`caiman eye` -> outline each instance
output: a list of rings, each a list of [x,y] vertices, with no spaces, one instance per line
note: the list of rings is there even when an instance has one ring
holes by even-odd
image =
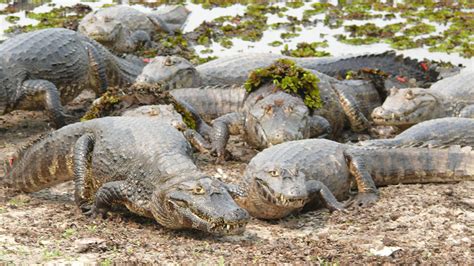
[[[409,100],[413,99],[415,95],[414,94],[412,90],[408,89],[405,94],[405,97],[408,101]]]
[[[265,112],[266,113],[271,114],[273,109],[271,105],[266,105],[268,106],[263,107]]]
[[[174,64],[175,63],[173,59],[170,57],[166,57],[165,62],[164,60],[164,65],[166,66],[170,66]]]
[[[192,191],[194,193],[192,194],[199,195],[203,195],[205,193],[205,189],[201,186],[198,186],[194,187]]]
[[[276,177],[280,175],[279,171],[275,170],[272,170],[268,172],[272,177]]]

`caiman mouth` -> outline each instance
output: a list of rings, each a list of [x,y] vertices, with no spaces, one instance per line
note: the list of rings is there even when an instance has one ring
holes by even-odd
[[[258,179],[256,179],[257,186],[260,193],[261,198],[275,205],[284,207],[299,208],[303,207],[306,203],[307,202],[307,198],[295,197],[288,197],[280,193],[275,192],[274,190],[269,187],[265,181]]]
[[[200,221],[200,224],[205,224],[209,233],[218,234],[228,235],[235,234],[239,234],[243,232],[248,222],[248,219],[227,221],[224,218],[220,217],[217,219],[212,218],[201,211],[195,208],[194,208],[185,201],[176,199],[169,200],[175,207],[177,209],[183,210],[183,212],[188,211],[196,220]],[[198,225],[195,229],[200,229]],[[193,225],[194,228],[194,222]]]

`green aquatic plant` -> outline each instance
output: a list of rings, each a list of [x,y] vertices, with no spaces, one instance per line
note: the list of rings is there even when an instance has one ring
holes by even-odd
[[[319,57],[328,56],[332,55],[328,52],[324,51],[318,51],[317,48],[324,48],[328,47],[327,41],[323,41],[325,42],[314,42],[310,43],[304,42],[298,43],[296,49],[288,49],[288,45],[285,45],[283,50],[280,52],[284,55],[295,57]]]
[[[279,41],[274,41],[268,44],[268,45],[273,47],[277,47],[283,45],[283,42]]]
[[[42,13],[35,13],[30,11],[26,11],[26,17],[37,20],[39,20],[39,23],[35,25],[31,25],[21,26],[16,25],[12,26],[5,30],[5,33],[22,32],[27,32],[41,29],[57,27],[61,27],[76,30],[79,24],[79,20],[87,14],[93,10],[89,6],[81,4],[77,4],[71,7],[61,7],[52,9],[50,12]]]
[[[272,82],[276,88],[292,94],[299,95],[307,106],[312,109],[316,109],[322,107],[322,102],[320,97],[318,85],[320,81],[318,77],[312,73],[296,65],[294,61],[287,59],[279,59],[269,66],[265,68],[259,68],[251,72],[244,86],[248,92],[252,92],[267,82]]]

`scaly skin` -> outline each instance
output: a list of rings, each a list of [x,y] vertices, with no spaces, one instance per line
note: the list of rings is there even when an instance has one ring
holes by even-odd
[[[358,194],[351,203],[357,206],[367,206],[375,202],[378,197],[377,187],[402,183],[436,183],[474,180],[474,151],[469,147],[462,148],[458,146],[453,146],[446,149],[416,148],[394,148],[390,149],[376,148],[371,149],[351,146],[327,140],[317,139],[310,139],[283,143],[266,149],[255,156],[250,162],[244,174],[244,183],[243,187],[232,186],[232,193],[239,205],[248,210],[251,215],[259,218],[270,219],[277,219],[302,209],[305,205],[314,206],[325,204],[330,210],[341,210],[345,207],[338,201],[348,198],[352,179],[354,179],[358,189]]]
[[[466,118],[441,118],[426,121],[413,126],[403,132],[392,139],[382,139],[363,141],[358,143],[358,145],[372,147],[434,147],[455,145],[468,146],[474,146],[474,119]]]
[[[213,129],[209,134],[213,148],[219,158],[223,158],[226,144],[230,134],[244,133],[246,141],[254,147],[260,149],[287,141],[317,137],[323,137],[338,138],[345,127],[350,127],[357,132],[363,131],[369,127],[369,123],[365,117],[381,102],[377,91],[369,81],[339,81],[320,73],[314,72],[322,81],[318,84],[323,107],[316,110],[309,110],[301,98],[275,89],[273,85],[268,84],[247,95],[243,88],[236,86],[221,86],[186,89],[176,89],[169,92],[176,98],[192,106],[202,116],[208,120],[216,119],[212,122]]]
[[[81,33],[109,48],[119,53],[123,53],[136,51],[142,43],[151,45],[151,37],[156,33],[162,31],[170,33],[179,30],[190,12],[182,6],[173,6],[163,11],[146,14],[131,7],[123,6],[114,6],[94,11],[85,16],[80,23],[78,29]]]
[[[57,128],[65,124],[64,120],[65,116],[62,105],[77,97],[83,90],[88,88],[92,89],[98,94],[102,94],[109,85],[123,85],[132,83],[143,67],[114,56],[99,44],[76,32],[64,29],[47,29],[18,35],[0,44],[0,112],[6,112],[16,109],[34,109],[45,108]]]
[[[4,185],[21,192],[34,192],[70,180],[75,180],[75,201],[87,214],[104,213],[114,204],[124,204],[131,212],[144,216],[153,218],[163,226],[174,229],[191,228],[218,234],[229,234],[242,233],[249,218],[247,212],[236,205],[227,191],[224,184],[205,175],[198,170],[192,159],[191,148],[180,132],[166,123],[160,122],[155,119],[132,117],[108,117],[70,125],[54,132],[38,141],[21,153],[19,158],[14,161],[13,166],[1,180]]]
[[[431,119],[446,117],[463,117],[474,118],[474,72],[465,71],[460,74],[439,81],[434,84],[428,89],[416,88],[405,90],[392,89],[389,95],[383,105],[373,110],[372,117],[375,123],[379,125],[389,125],[407,127]]]
[[[144,69],[139,79],[148,82],[162,83],[176,80],[182,83],[182,79],[187,79],[190,83],[192,79],[196,80],[194,73],[189,72],[190,76],[186,77],[182,75],[175,77],[176,74],[184,69],[195,69],[199,74],[200,84],[194,84],[194,87],[204,85],[241,84],[245,82],[248,77],[249,73],[257,68],[263,68],[268,66],[278,59],[285,58],[293,60],[300,66],[304,68],[315,70],[333,77],[345,77],[348,71],[357,71],[363,69],[380,69],[391,77],[400,76],[406,77],[407,81],[411,78],[415,79],[418,86],[427,86],[437,80],[438,72],[431,69],[425,71],[417,60],[398,56],[393,52],[386,52],[380,54],[356,56],[334,57],[304,58],[289,57],[277,54],[265,53],[246,53],[223,57],[195,67],[188,61],[177,56],[171,56],[171,61],[167,64],[162,64],[165,60],[161,59],[150,62]],[[179,88],[171,86],[170,89]]]

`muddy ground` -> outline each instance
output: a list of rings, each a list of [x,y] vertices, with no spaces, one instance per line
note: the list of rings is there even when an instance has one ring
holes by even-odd
[[[455,184],[431,185],[398,185],[380,189],[380,199],[375,206],[365,209],[353,209],[346,213],[330,213],[326,210],[317,210],[275,221],[251,220],[244,235],[227,237],[213,237],[197,231],[174,231],[163,228],[153,221],[124,213],[114,213],[106,219],[98,218],[94,219],[86,218],[74,204],[72,194],[72,184],[68,183],[33,194],[5,197],[0,189],[0,263],[41,263],[76,262],[99,263],[105,265],[128,262],[181,262],[222,264],[226,263],[299,262],[323,263],[330,262],[345,264],[351,263],[400,263],[473,264],[474,234],[474,182],[463,182]],[[5,160],[19,147],[40,134],[49,130],[47,119],[42,112],[17,111],[0,117],[0,160]],[[230,162],[223,165],[206,165],[204,160],[198,164],[211,174],[220,176],[226,179],[238,179],[246,166],[241,162]],[[4,174],[0,169],[0,177]]]

